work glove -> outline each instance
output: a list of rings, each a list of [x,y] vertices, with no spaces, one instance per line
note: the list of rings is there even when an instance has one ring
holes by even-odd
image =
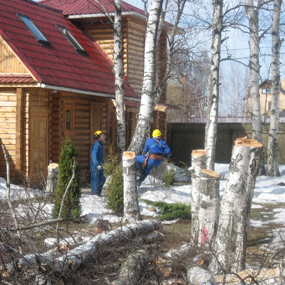
[[[100,164],[98,167],[97,165],[97,169],[99,172],[102,168],[102,166]]]

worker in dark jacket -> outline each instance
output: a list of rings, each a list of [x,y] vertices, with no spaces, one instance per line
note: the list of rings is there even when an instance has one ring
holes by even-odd
[[[141,183],[142,183],[150,172],[154,167],[158,167],[161,164],[163,157],[168,158],[171,152],[171,151],[166,142],[161,139],[160,138],[161,134],[160,130],[156,129],[155,129],[152,134],[152,138],[149,138],[146,142],[144,149],[145,156],[143,155],[137,155],[136,158],[136,164],[138,169],[141,173],[140,178],[137,183],[139,187]]]
[[[93,144],[92,148],[91,157],[91,194],[94,195],[101,196],[102,189],[106,179],[104,175],[103,164],[104,148],[103,143],[105,142],[106,138],[105,134],[103,134],[100,130],[95,132],[93,138],[98,140]]]

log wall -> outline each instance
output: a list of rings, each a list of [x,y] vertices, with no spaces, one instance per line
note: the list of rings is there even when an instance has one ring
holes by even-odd
[[[102,112],[102,131],[107,134],[109,140],[109,128],[113,126],[113,141],[116,141],[116,129],[115,110],[111,99],[77,94],[68,92],[55,92],[51,90],[45,90],[37,88],[10,88],[0,90],[0,137],[5,145],[11,157],[11,174],[13,178],[21,178],[21,175],[28,176],[31,170],[31,114],[46,115],[48,119],[47,142],[48,160],[58,163],[62,145],[64,144],[66,135],[64,131],[64,108],[65,104],[73,104],[74,108],[74,133],[68,136],[72,139],[75,146],[79,151],[78,163],[83,171],[89,171],[91,147],[95,141],[90,140],[95,130],[90,130],[90,122],[91,103],[100,105]],[[129,139],[133,133],[136,119],[131,112],[127,111]],[[5,178],[6,172],[6,168],[2,149],[0,149],[0,176]],[[105,145],[105,152],[107,155],[108,145]],[[130,111],[134,112],[134,108]],[[117,146],[113,146],[113,150]],[[109,115],[112,111],[112,116]]]
[[[17,92],[16,88],[11,88],[7,89],[1,89],[0,92],[0,137],[8,152],[11,157],[11,161],[10,165],[11,169],[11,175],[15,175],[16,146],[16,119],[17,97]],[[0,151],[0,173],[2,177],[6,177],[6,166],[3,152],[1,146]]]

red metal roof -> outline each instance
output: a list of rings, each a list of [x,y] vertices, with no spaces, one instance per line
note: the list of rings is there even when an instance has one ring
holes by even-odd
[[[28,74],[0,74],[0,83],[33,83],[36,81]]]
[[[73,1],[67,0],[44,0],[39,3],[47,5],[54,8],[62,10],[64,15],[72,15],[95,14],[100,14],[104,13],[104,11],[99,4],[96,3],[96,1],[80,0]],[[123,1],[122,2],[122,12],[135,12],[139,14],[145,16],[145,11],[138,8]],[[114,13],[114,0],[100,0],[100,2],[104,7],[108,13]]]
[[[29,0],[0,0],[1,5],[0,16],[0,34],[21,60],[37,80],[49,85],[87,91],[96,93],[111,94],[115,94],[113,67],[112,63],[107,56],[99,46],[68,20],[64,17],[61,11],[46,6]],[[29,17],[49,41],[51,46],[43,46],[39,44],[35,38],[17,16],[16,12]],[[66,27],[86,51],[88,56],[77,53],[73,47],[66,39],[55,25],[60,25]],[[139,98],[131,86],[125,82],[125,97]]]

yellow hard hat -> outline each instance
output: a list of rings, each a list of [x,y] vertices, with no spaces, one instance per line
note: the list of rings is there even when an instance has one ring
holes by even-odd
[[[100,130],[96,131],[94,134],[94,138],[97,139],[97,138],[101,133],[102,135],[102,131]]]
[[[161,133],[159,129],[155,129],[152,134],[153,137],[160,137],[161,135]]]

